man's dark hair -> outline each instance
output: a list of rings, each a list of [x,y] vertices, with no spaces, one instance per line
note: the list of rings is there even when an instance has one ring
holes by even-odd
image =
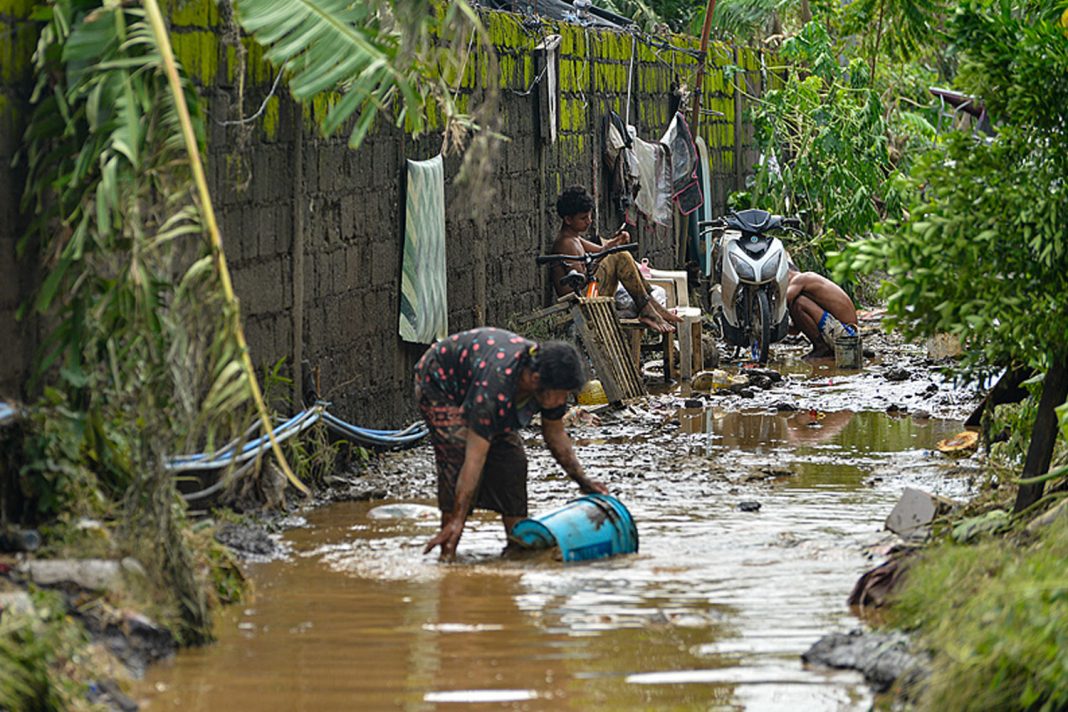
[[[593,210],[594,206],[594,201],[592,197],[583,186],[576,185],[567,188],[562,192],[557,201],[556,208],[558,215],[562,218]]]
[[[574,346],[563,341],[549,341],[541,344],[538,349],[534,370],[540,377],[540,388],[548,390],[560,390],[577,391],[586,384],[587,378],[582,358]]]

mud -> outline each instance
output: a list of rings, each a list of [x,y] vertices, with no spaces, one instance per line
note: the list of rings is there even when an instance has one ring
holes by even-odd
[[[215,539],[220,543],[228,547],[242,558],[274,558],[283,555],[284,549],[278,543],[277,539],[269,533],[266,526],[262,524],[244,523],[240,524],[232,523],[227,523],[218,528],[215,534]]]

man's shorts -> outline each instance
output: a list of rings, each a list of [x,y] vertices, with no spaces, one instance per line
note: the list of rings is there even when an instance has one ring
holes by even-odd
[[[837,339],[842,336],[857,336],[856,327],[844,324],[825,310],[822,315],[818,323],[818,329],[821,336],[826,343],[830,348],[834,348]]]
[[[431,442],[434,448],[437,471],[438,507],[444,513],[451,513],[454,507],[457,480],[465,458],[467,429],[460,407],[452,404],[432,388],[424,388],[416,384],[416,399],[421,413],[428,426]],[[516,432],[493,436],[472,508],[488,509],[509,517],[526,517],[528,513],[527,486],[527,460],[522,442]]]

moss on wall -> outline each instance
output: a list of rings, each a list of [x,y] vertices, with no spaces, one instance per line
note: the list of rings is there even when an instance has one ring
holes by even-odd
[[[36,45],[38,33],[36,26],[28,22],[0,19],[0,84],[11,86],[30,80],[32,73],[31,58]],[[11,7],[12,10],[22,11],[22,7]]]
[[[280,99],[276,96],[272,96],[267,100],[264,111],[263,118],[263,132],[268,141],[273,141],[277,139],[279,123]]]
[[[219,24],[219,16],[215,0],[179,0],[173,3],[170,15],[173,27],[194,27],[208,29],[215,27]]]
[[[219,40],[216,34],[210,31],[190,31],[171,34],[171,41],[174,49],[174,53],[186,74],[198,80],[205,86],[213,84],[218,73],[219,51]]]

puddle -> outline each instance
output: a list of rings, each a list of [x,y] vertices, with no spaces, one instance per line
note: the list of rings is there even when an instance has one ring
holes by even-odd
[[[257,592],[254,603],[220,614],[217,645],[182,652],[174,661],[155,666],[136,692],[148,710],[160,710],[443,709],[471,708],[561,710],[656,708],[866,710],[873,700],[859,673],[804,668],[798,656],[823,634],[861,626],[845,604],[856,577],[872,564],[863,549],[880,540],[883,521],[905,485],[953,497],[966,494],[963,478],[949,476],[951,465],[930,452],[936,441],[960,430],[960,420],[922,419],[848,410],[777,412],[760,409],[734,412],[712,407],[649,414],[649,432],[635,433],[633,422],[588,430],[579,457],[630,509],[640,529],[641,553],[600,562],[565,566],[548,556],[509,562],[498,558],[504,542],[499,520],[478,512],[460,544],[461,561],[445,566],[420,552],[437,525],[420,507],[381,509],[402,502],[342,503],[311,513],[306,527],[287,532],[292,558],[249,567]],[[575,495],[541,446],[529,446],[531,510],[543,513]],[[761,502],[759,512],[742,512],[737,505],[747,499]],[[425,498],[408,504],[434,505]]]

